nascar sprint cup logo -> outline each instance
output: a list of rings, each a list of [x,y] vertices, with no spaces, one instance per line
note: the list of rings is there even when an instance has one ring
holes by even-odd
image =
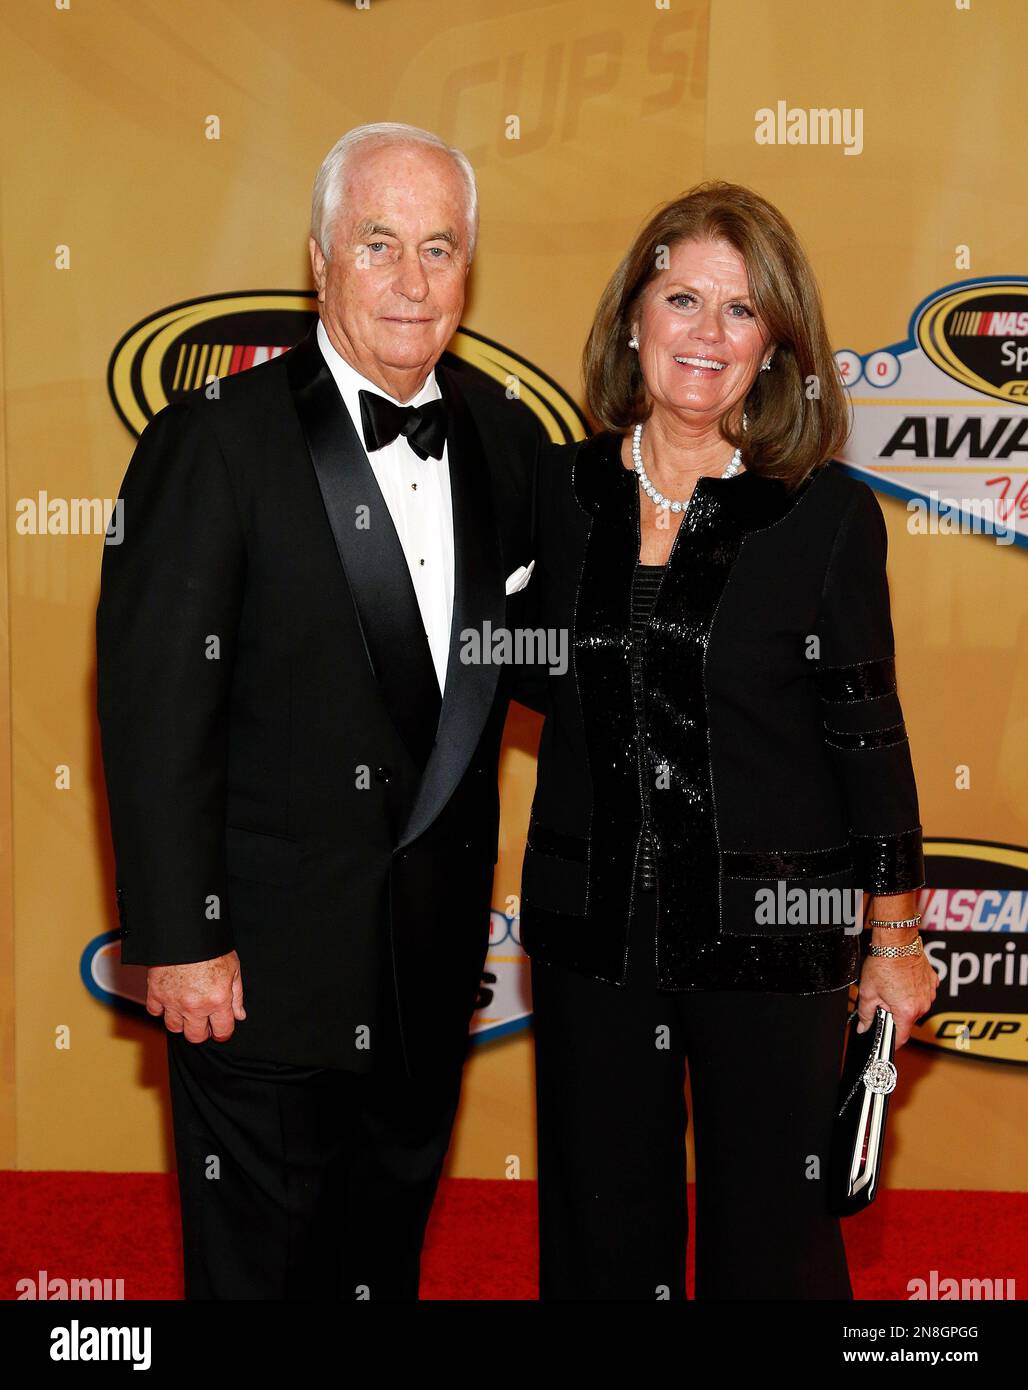
[[[854,428],[840,461],[878,490],[907,499],[911,513],[924,512],[926,525],[932,515],[949,530],[988,535],[1001,542],[1028,545],[1028,277],[1007,276],[963,282],[945,288],[928,297],[912,312],[907,339],[863,355],[844,349],[835,356],[854,408]]]
[[[933,1008],[911,1032],[915,1040],[972,1060],[1028,1065],[1028,850],[1021,846],[980,840],[950,838],[924,840],[927,886],[920,890],[918,909],[923,915],[921,929],[927,957],[941,979]]]

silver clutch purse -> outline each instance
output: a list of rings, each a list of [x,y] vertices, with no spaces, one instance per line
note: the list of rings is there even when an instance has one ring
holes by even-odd
[[[862,1035],[855,1032],[859,1014],[854,1010],[847,1018],[847,1037],[832,1136],[832,1149],[829,1166],[829,1205],[836,1216],[850,1216],[866,1208],[877,1194],[882,1171],[888,1100],[897,1083],[897,1071],[894,1063],[895,1025],[891,1012],[878,1005],[872,1026]]]

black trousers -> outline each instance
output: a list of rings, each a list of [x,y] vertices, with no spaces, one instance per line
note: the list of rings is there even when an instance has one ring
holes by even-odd
[[[684,1299],[687,1234],[685,1068],[690,1073],[696,1166],[695,1296],[699,1299],[849,1299],[853,1298],[839,1221],[827,1209],[825,1194],[832,1115],[842,1056],[849,990],[809,995],[722,991],[658,992],[655,983],[656,897],[639,893],[629,930],[627,985],[613,986],[557,966],[532,964],[539,1165],[540,1297],[544,1299]]]
[[[423,1237],[446,1153],[459,1098],[463,1056],[425,1080],[411,1081],[394,1069],[368,1074],[234,1058],[212,1040],[193,1045],[180,1034],[168,1033],[169,1076],[181,1202],[186,1299],[417,1300]]]

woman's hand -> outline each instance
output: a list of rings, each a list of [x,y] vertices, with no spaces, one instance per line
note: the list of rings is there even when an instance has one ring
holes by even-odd
[[[908,1040],[914,1023],[930,1010],[936,995],[939,977],[925,956],[885,957],[868,955],[864,961],[859,986],[857,1031],[863,1033],[872,1025],[877,1006],[881,1005],[891,1012],[895,1021],[897,1050]],[[917,927],[871,927],[873,921],[892,923],[909,920],[918,914],[918,894],[915,890],[899,894],[874,896],[866,895],[864,901],[866,929],[871,931],[872,946],[906,946],[918,937]]]
[[[891,958],[867,956],[860,975],[858,1008],[859,1020],[857,1031],[863,1033],[873,1023],[876,1006],[881,1005],[891,1012],[895,1021],[897,1051],[908,1040],[914,1023],[930,1010],[935,998],[939,980],[938,974],[925,956]]]

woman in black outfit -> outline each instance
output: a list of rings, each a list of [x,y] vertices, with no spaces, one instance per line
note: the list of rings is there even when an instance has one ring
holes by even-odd
[[[847,437],[848,422],[813,274],[792,229],[772,205],[739,185],[704,184],[656,213],[606,286],[584,355],[587,402],[602,431],[584,442],[550,448],[539,479],[533,621],[570,634],[570,660],[565,675],[522,673],[521,698],[546,713],[522,884],[521,939],[532,959],[540,1179],[541,1297],[548,1298],[684,1299],[687,1226],[684,1073],[690,1067],[697,1167],[696,1296],[703,1298],[852,1298],[840,1226],[826,1209],[825,1176],[850,983],[860,977],[861,1032],[881,1001],[896,1015],[898,1046],[931,1005],[937,982],[917,935],[916,890],[924,884],[918,801],[895,679],[883,515],[872,491],[828,462]]]

